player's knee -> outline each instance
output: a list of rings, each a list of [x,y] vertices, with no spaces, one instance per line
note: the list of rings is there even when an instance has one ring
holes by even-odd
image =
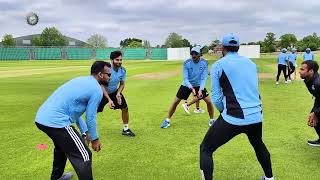
[[[126,107],[122,109],[123,110],[121,111],[128,112],[128,107]]]
[[[214,152],[210,152],[209,148],[208,148],[202,143],[200,146],[200,154],[211,154]]]

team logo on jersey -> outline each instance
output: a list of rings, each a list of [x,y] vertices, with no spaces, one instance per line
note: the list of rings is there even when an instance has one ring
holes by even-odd
[[[201,65],[200,70],[201,71],[204,69]]]
[[[315,86],[313,84],[311,88],[313,90],[315,90]]]

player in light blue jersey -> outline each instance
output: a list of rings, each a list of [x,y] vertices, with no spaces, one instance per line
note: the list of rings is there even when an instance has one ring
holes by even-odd
[[[166,128],[170,127],[170,120],[174,113],[177,107],[182,99],[187,100],[190,94],[193,93],[193,99],[191,104],[202,99],[206,102],[207,106],[208,113],[210,117],[209,124],[212,124],[214,121],[214,113],[212,103],[208,93],[205,87],[208,75],[208,63],[205,59],[201,58],[200,49],[201,47],[197,46],[192,48],[190,53],[191,55],[191,59],[186,60],[183,65],[183,79],[182,84],[179,89],[173,102],[169,110],[167,118],[163,122],[160,127],[162,128]],[[187,106],[184,102],[182,106]]]
[[[283,48],[281,53],[279,54],[277,58],[278,66],[278,70],[276,79],[276,83],[278,86],[279,82],[279,78],[282,71],[283,72],[285,80],[286,85],[288,83],[287,78],[288,78],[287,71],[287,67],[289,63],[288,62],[288,58],[287,53],[286,55],[287,49],[285,48]]]
[[[126,102],[126,100],[123,94],[122,93],[125,87],[126,75],[126,71],[124,67],[122,65],[122,55],[121,51],[113,51],[110,55],[111,63],[112,67],[111,68],[111,72],[112,74],[110,82],[105,86],[103,88],[103,93],[104,95],[98,109],[98,112],[102,112],[104,108],[105,105],[108,104],[109,108],[116,110],[117,109],[121,109],[122,113],[122,117],[123,125],[122,135],[129,136],[129,137],[133,137],[136,135],[129,128],[129,115],[128,106]]]
[[[245,133],[254,149],[258,160],[263,168],[265,175],[261,178],[264,180],[273,180],[270,155],[265,145],[262,140],[262,119],[263,117],[260,97],[258,89],[258,77],[256,64],[249,59],[238,55],[239,45],[239,38],[233,34],[224,35],[222,42],[223,46],[223,53],[224,57],[217,61],[213,64],[210,72],[211,80],[211,86],[212,100],[216,107],[220,112],[220,116],[209,129],[202,142],[200,148],[200,164],[202,179],[209,180],[213,179],[213,161],[212,154],[220,147],[236,136],[242,133]],[[239,163],[239,169],[246,166],[240,163]],[[240,152],[239,150],[235,149],[234,151]]]
[[[291,52],[288,56],[289,65],[288,68],[288,81],[290,82],[292,81],[291,77],[291,73],[292,75],[295,71],[297,64],[296,62],[297,58],[296,49],[294,48],[292,48]]]
[[[51,177],[52,180],[63,179],[69,179],[71,174],[63,174],[67,159],[68,158],[77,173],[79,180],[92,180],[92,156],[91,152],[87,146],[91,142],[93,150],[100,151],[101,147],[97,131],[96,122],[96,115],[98,106],[102,98],[102,93],[101,84],[106,84],[109,80],[111,75],[110,70],[111,64],[101,61],[96,61],[91,68],[91,76],[80,77],[72,79],[61,86],[43,103],[36,114],[35,123],[37,127],[51,138],[54,144],[54,156],[53,167]],[[86,144],[77,131],[71,124],[75,123],[79,126],[81,133],[86,133],[87,144]],[[86,122],[81,117],[85,111],[86,113]]]
[[[309,48],[307,48],[305,53],[303,55],[303,59],[304,61],[311,60],[315,60],[314,55],[311,51],[311,49]]]

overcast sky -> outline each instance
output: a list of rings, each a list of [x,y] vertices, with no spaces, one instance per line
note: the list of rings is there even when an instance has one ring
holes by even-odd
[[[64,35],[85,41],[94,33],[101,34],[107,38],[109,46],[119,46],[120,40],[130,37],[134,37],[150,41],[152,45],[163,44],[166,38],[170,32],[176,32],[181,35],[192,43],[203,45],[209,44],[213,39],[221,39],[222,35],[231,32],[238,34],[241,42],[246,42],[262,40],[267,32],[274,32],[277,38],[286,33],[294,33],[300,38],[313,32],[320,33],[319,13],[320,5],[320,1],[316,0],[301,1],[294,0],[198,0],[111,0],[29,0],[0,0],[0,37],[7,33],[11,34],[15,37],[32,34],[39,33],[46,27],[56,26]],[[39,23],[35,26],[31,26],[26,23],[26,15],[30,12],[34,12],[38,14],[40,18]]]

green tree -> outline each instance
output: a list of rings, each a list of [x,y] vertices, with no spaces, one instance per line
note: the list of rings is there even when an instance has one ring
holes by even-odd
[[[128,47],[129,45],[130,44],[135,41],[141,44],[142,47],[142,40],[141,39],[133,38],[127,38],[125,39],[120,41],[120,46],[123,47]],[[137,44],[136,42],[135,44]]]
[[[190,42],[188,41],[190,40],[184,39],[182,41],[183,47],[190,47],[191,49],[192,46]]]
[[[300,52],[306,51],[304,50],[308,47],[307,46],[302,40],[300,42],[299,40],[296,44],[297,50]]]
[[[126,47],[131,48],[139,48],[143,47],[142,44],[142,42],[135,41],[131,41],[133,42],[129,42],[131,43]]]
[[[103,36],[98,34],[94,34],[87,40],[87,44],[91,47],[96,48],[106,48],[107,46],[107,39]]]
[[[33,37],[31,40],[32,47],[33,46],[42,46],[42,42],[41,41],[40,36],[38,37]]]
[[[5,34],[3,37],[1,44],[5,47],[16,46],[16,43],[12,35],[10,34]]]
[[[283,48],[287,48],[294,47],[296,45],[297,41],[297,39],[295,35],[293,34],[285,34],[280,37],[279,47]]]
[[[262,46],[263,52],[275,52],[276,50],[276,41],[275,34],[271,32],[268,32],[264,40],[263,47]]]
[[[170,33],[165,42],[165,46],[168,48],[173,48],[184,47],[184,42],[181,35],[178,34],[174,32],[172,33]]]
[[[302,40],[304,44],[312,50],[317,50],[317,49],[319,46],[319,38],[316,33],[311,34],[313,35],[309,35],[303,38]]]
[[[59,30],[54,27],[49,27],[51,28],[45,28],[42,32],[40,36],[41,47],[42,46],[65,46],[67,45],[67,41],[65,37],[59,32]]]

